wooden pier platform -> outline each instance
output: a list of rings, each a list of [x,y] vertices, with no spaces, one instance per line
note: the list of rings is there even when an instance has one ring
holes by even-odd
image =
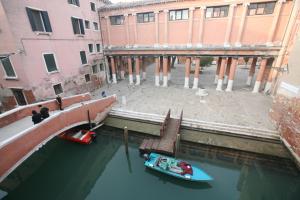
[[[175,140],[180,137],[176,136],[179,135],[183,112],[181,112],[181,115],[179,119],[171,118],[170,117],[170,110],[169,110],[167,115],[164,120],[164,121],[161,125],[160,134],[160,138],[152,139],[144,139],[142,143],[139,148],[140,152],[143,153],[147,153],[154,152],[169,155],[174,155],[176,151],[176,142],[180,142]]]

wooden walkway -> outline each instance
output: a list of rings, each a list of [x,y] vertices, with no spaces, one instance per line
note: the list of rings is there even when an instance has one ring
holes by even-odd
[[[148,153],[153,152],[170,155],[175,155],[176,149],[176,143],[180,142],[178,141],[183,112],[181,112],[181,114],[180,119],[170,118],[170,109],[164,121],[161,125],[160,134],[160,138],[154,139],[144,139],[142,143],[139,148],[140,152],[143,153]]]

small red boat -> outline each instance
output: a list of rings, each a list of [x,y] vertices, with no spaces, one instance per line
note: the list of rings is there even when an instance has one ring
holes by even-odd
[[[83,144],[90,144],[93,140],[95,138],[96,134],[95,132],[87,130],[75,129],[71,129],[69,130],[64,132],[57,136],[60,138]]]

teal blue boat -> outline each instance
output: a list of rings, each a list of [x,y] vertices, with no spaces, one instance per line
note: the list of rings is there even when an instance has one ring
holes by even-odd
[[[199,168],[191,165],[186,162],[162,155],[154,153],[150,153],[152,154],[145,156],[146,161],[145,161],[144,165],[149,168],[169,175],[178,178],[191,181],[195,181],[200,182],[205,181],[209,181],[213,180],[213,178]]]

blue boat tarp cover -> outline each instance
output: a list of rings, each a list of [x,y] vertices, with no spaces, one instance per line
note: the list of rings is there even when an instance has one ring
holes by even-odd
[[[184,161],[174,159],[174,158],[169,157],[154,153],[151,153],[148,158],[144,163],[146,167],[153,169],[172,176],[183,179],[193,181],[208,181],[213,180],[213,178],[209,176],[209,175],[199,168],[191,165]]]

